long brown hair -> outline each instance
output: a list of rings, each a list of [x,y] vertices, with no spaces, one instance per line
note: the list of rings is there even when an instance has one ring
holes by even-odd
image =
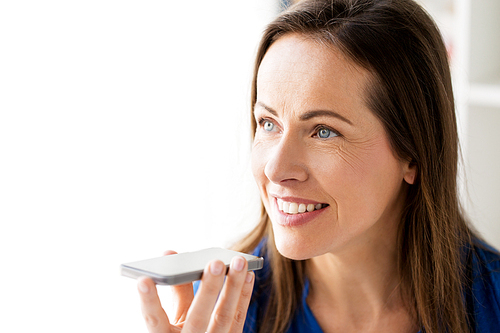
[[[383,124],[396,154],[417,166],[416,182],[409,188],[406,205],[400,224],[398,236],[399,252],[398,262],[401,279],[401,293],[416,322],[428,332],[468,332],[469,325],[462,296],[465,279],[461,249],[472,242],[473,234],[464,217],[457,194],[457,176],[459,148],[450,73],[446,49],[436,25],[425,11],[412,0],[304,0],[293,6],[274,20],[265,31],[258,50],[252,88],[252,111],[256,101],[257,73],[261,62],[272,43],[285,34],[296,33],[337,48],[353,61],[372,73],[373,79],[369,88],[367,105]],[[268,239],[266,250],[270,260],[272,289],[266,314],[259,327],[260,332],[284,332],[299,303],[306,273],[304,261],[294,261],[281,256],[274,245],[270,220],[263,207],[260,223],[236,248],[243,251],[251,251],[264,238]],[[255,132],[256,124],[252,116],[252,125]]]

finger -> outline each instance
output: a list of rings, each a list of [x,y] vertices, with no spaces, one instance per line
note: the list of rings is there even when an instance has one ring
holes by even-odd
[[[228,332],[235,333],[239,333],[243,331],[244,325],[249,304],[251,299],[255,278],[255,274],[252,272],[248,272],[245,278],[245,282],[242,289],[240,298],[237,305],[236,310],[230,331]]]
[[[172,295],[173,309],[175,309],[175,314],[173,319],[173,323],[177,324],[181,323],[185,321],[188,310],[191,305],[194,296],[192,283],[187,283],[187,284],[172,286],[171,289]],[[164,252],[164,256],[170,255],[177,254],[177,252],[172,250],[168,250]]]
[[[218,301],[211,320],[208,331],[212,333],[224,332],[228,332],[232,325],[235,316],[238,303],[241,296],[242,290],[247,274],[247,269],[248,265],[246,260],[241,256],[237,256],[232,259],[229,271],[223,288]]]
[[[187,284],[171,286],[172,294],[172,299],[175,311],[175,314],[173,322],[177,324],[184,322],[186,319],[188,311],[192,303],[194,297],[193,286],[192,282]]]
[[[184,323],[183,332],[188,333],[194,333],[205,332],[210,320],[211,314],[219,294],[224,282],[225,264],[221,261],[217,260],[209,263],[205,268],[200,285],[199,289],[188,312],[185,324]]]
[[[155,283],[150,278],[144,277],[138,278],[138,287],[141,303],[142,313],[146,323],[149,332],[152,333],[169,332],[170,324],[167,316],[161,305],[157,292]]]

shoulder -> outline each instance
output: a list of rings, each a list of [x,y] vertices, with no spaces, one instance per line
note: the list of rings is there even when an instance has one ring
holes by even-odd
[[[471,247],[472,251],[471,250],[472,276],[473,280],[479,279],[482,280],[486,279],[497,285],[497,287],[500,282],[500,252],[488,244],[481,241],[476,241],[476,243]]]
[[[473,316],[476,327],[476,332],[496,332],[500,324],[500,253],[489,245],[478,240],[471,248],[469,259],[469,278],[471,282],[471,287],[468,304],[468,311]]]

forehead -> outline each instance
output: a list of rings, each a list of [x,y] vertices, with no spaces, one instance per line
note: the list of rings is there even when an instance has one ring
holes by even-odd
[[[316,40],[299,34],[288,34],[275,41],[266,53],[258,70],[257,83],[257,100],[266,104],[272,103],[274,107],[280,109],[294,107],[295,110],[306,108],[323,108],[348,109],[366,107],[366,91],[370,80],[371,74],[345,57],[345,55],[332,45],[327,45]]]

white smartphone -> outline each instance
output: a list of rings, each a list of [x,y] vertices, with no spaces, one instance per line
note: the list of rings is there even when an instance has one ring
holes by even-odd
[[[247,260],[248,264],[248,270],[257,270],[262,269],[264,258],[221,248],[208,248],[208,249],[165,256],[123,264],[121,266],[121,275],[133,278],[144,276],[150,277],[155,283],[165,285],[175,285],[187,283],[201,279],[205,266],[212,260],[222,260],[228,269],[232,258],[236,256],[241,256]]]

